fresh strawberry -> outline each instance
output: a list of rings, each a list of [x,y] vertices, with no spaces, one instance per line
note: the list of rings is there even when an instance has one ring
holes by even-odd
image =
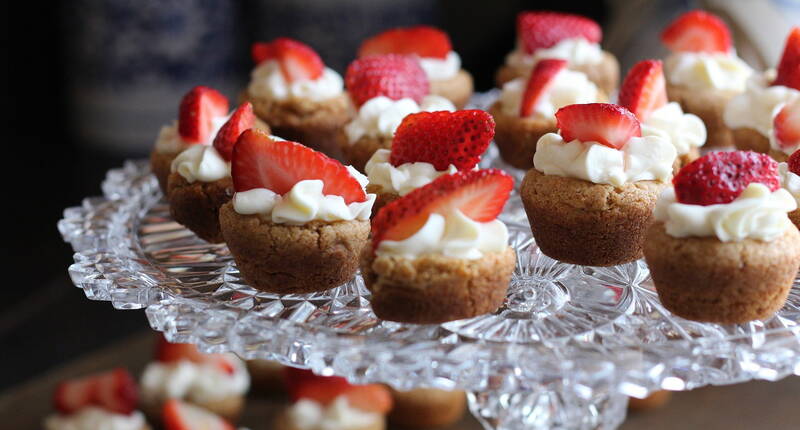
[[[384,414],[388,413],[392,408],[393,402],[392,397],[389,391],[385,386],[378,384],[370,384],[366,385],[355,385],[348,389],[345,393],[349,405],[361,410]]]
[[[667,103],[666,87],[661,60],[644,60],[633,66],[626,76],[619,93],[618,104],[630,110],[640,121],[644,122],[652,112]]]
[[[800,90],[800,27],[794,27],[787,38],[781,59],[777,69],[777,76],[771,85],[781,85]]]
[[[203,408],[175,399],[170,399],[163,406],[162,413],[163,423],[165,430],[234,430],[234,426],[219,416]]]
[[[436,170],[444,171],[452,164],[459,170],[472,168],[480,161],[480,157],[486,150],[495,133],[495,124],[491,115],[481,110],[462,110],[454,112],[444,111],[415,113],[405,117],[395,133],[391,149],[390,162],[393,166],[414,162],[425,162],[433,164]]]
[[[405,98],[410,98],[420,103],[425,95],[429,94],[429,83],[426,76],[417,59],[409,56],[394,54],[368,56],[354,61],[347,68],[345,82],[351,97],[358,107],[369,99],[379,96],[385,96],[394,100]]]
[[[773,129],[777,143],[783,148],[791,148],[800,144],[800,98],[783,106],[773,120]]]
[[[377,384],[363,385],[350,385],[345,378],[334,376],[323,376],[315,375],[311,370],[287,368],[285,373],[287,389],[293,402],[303,399],[309,399],[326,406],[341,396],[345,396],[350,405],[361,410],[385,414],[391,409],[392,401],[391,395],[385,387]]]
[[[246,102],[237,108],[226,123],[221,127],[214,140],[213,145],[217,151],[226,161],[230,161],[232,156],[233,147],[242,132],[253,127],[255,123],[255,116],[253,112],[253,108],[251,102]]]
[[[591,43],[599,43],[602,38],[602,31],[600,27],[595,21],[583,16],[557,12],[539,11],[537,12],[521,12],[517,17],[517,34],[524,50],[527,54],[531,54],[537,50],[550,47],[565,39],[582,38]]]
[[[701,10],[693,10],[682,15],[675,20],[661,33],[661,41],[673,52],[715,52],[728,53],[731,49],[732,43],[729,29],[723,20],[715,15]]]
[[[800,176],[800,150],[797,150],[790,155],[787,161],[789,171],[790,171]]]
[[[637,137],[641,136],[640,124],[636,116],[622,106],[604,103],[592,103],[590,104],[576,104],[563,107],[556,112],[557,126],[563,139],[567,142],[578,140],[584,142],[594,141],[616,149],[621,149],[631,137]]]
[[[455,209],[459,210],[466,216],[478,222],[487,222],[496,218],[502,210],[513,187],[513,179],[506,173],[498,169],[485,169],[481,170],[463,170],[450,175],[443,175],[430,183],[413,191],[405,196],[388,204],[381,209],[372,221],[373,249],[377,248],[378,244],[384,240],[402,240],[408,238],[420,229],[433,212],[444,215]]]
[[[324,183],[323,194],[328,195],[342,196],[347,204],[366,201],[366,195],[360,184],[341,163],[321,153],[295,142],[274,140],[268,135],[255,129],[249,129],[242,134],[233,149],[232,166],[232,176],[235,190],[239,192],[257,188],[265,188],[282,195],[290,191],[295,184],[303,180],[320,180]]]
[[[278,62],[283,76],[286,81],[291,82],[302,80],[313,80],[321,76],[324,70],[324,64],[318,54],[309,46],[301,42],[288,38],[278,38],[270,42],[258,42],[252,45],[251,51],[253,59],[256,64],[269,60],[274,60]]]
[[[520,107],[520,117],[527,117],[532,115],[542,95],[546,93],[552,85],[557,74],[567,67],[567,61],[562,59],[544,59],[539,61],[533,69],[528,79]]]
[[[197,86],[188,92],[183,98],[180,105],[178,126],[180,136],[184,141],[192,143],[200,143],[208,140],[213,130],[213,125],[212,120],[216,117],[227,116],[229,107],[227,98],[217,91],[209,87],[201,86]]]
[[[728,203],[736,199],[750,183],[761,183],[765,185],[773,192],[780,187],[777,162],[767,155],[749,151],[733,151],[731,152],[711,152],[682,168],[673,179],[673,183],[677,199],[680,203],[707,206],[707,205]]]
[[[391,54],[416,55],[425,58],[437,58],[444,59],[452,49],[450,39],[446,33],[436,28],[424,25],[404,28],[396,28],[388,30],[364,41],[358,52],[358,58],[372,55]]]
[[[121,367],[108,372],[87,376],[79,379],[64,381],[57,386],[54,395],[54,406],[61,414],[70,414],[89,406],[94,406],[102,408],[110,412],[122,414],[129,414],[135,409],[138,399],[138,392],[136,384],[129,372]]]
[[[226,373],[231,374],[235,373],[235,368],[226,355],[220,354],[202,354],[194,344],[180,343],[171,343],[166,340],[163,335],[159,335],[159,339],[156,348],[156,360],[167,363],[172,363],[182,361],[190,361],[196,363],[213,363],[221,370]]]

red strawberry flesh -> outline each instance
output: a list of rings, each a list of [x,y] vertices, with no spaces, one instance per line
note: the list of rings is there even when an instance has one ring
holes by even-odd
[[[778,145],[783,148],[793,148],[800,144],[800,98],[784,105],[773,120],[773,131]]]
[[[544,59],[539,61],[533,69],[528,79],[520,107],[520,117],[528,117],[532,115],[541,98],[550,88],[553,84],[557,75],[567,67],[567,61],[562,59]]]
[[[540,11],[536,12],[521,12],[517,17],[517,35],[526,54],[531,54],[537,50],[550,47],[565,39],[582,38],[591,43],[599,43],[602,38],[602,30],[596,22],[586,17],[578,15],[555,12]]]
[[[620,90],[618,104],[628,109],[642,122],[646,121],[650,114],[667,103],[666,85],[663,70],[662,62],[658,60],[645,60],[635,64],[628,73]]]
[[[780,186],[777,163],[767,155],[749,151],[732,151],[730,152],[714,152],[707,154],[682,168],[673,180],[677,201],[681,203],[706,206],[716,204],[725,204],[733,201],[752,183],[762,183],[772,191],[777,190]]]
[[[730,32],[724,21],[715,15],[701,10],[695,10],[683,14],[675,20],[661,33],[661,41],[673,52],[705,52],[712,53],[716,52],[725,53],[730,52],[732,45]]]
[[[425,95],[429,95],[429,84],[426,74],[419,64],[418,60],[413,57],[395,54],[387,54],[385,55],[375,55],[355,60],[348,67],[345,77],[345,84],[354,103],[358,106],[375,97],[384,96],[394,100],[399,100],[403,98],[410,98],[420,103]]]
[[[196,86],[183,97],[180,105],[178,126],[180,136],[185,142],[194,143],[200,143],[208,141],[213,130],[213,120],[218,117],[227,116],[229,108],[227,98],[216,90],[203,86]]]
[[[800,150],[797,150],[789,156],[787,162],[789,171],[797,175],[800,175]]]
[[[358,56],[360,58],[372,55],[390,54],[415,55],[425,58],[435,58],[444,59],[452,49],[450,39],[446,33],[436,28],[428,26],[417,26],[405,28],[397,28],[388,30],[364,41],[359,49]]]
[[[589,104],[578,104],[566,106],[558,110],[555,115],[560,133],[565,142],[576,140],[583,142],[596,142],[617,149],[621,149],[631,137],[641,137],[641,129],[640,124],[636,116],[622,106],[604,103],[591,103]]]
[[[792,88],[796,90],[800,90],[800,27],[793,27],[785,43],[784,50],[779,64],[777,70],[777,75],[772,85],[781,85]]]
[[[226,161],[230,161],[232,156],[233,147],[242,132],[253,127],[255,123],[255,116],[253,112],[253,108],[251,102],[246,102],[237,108],[226,123],[221,127],[216,136],[213,143],[214,147]]]

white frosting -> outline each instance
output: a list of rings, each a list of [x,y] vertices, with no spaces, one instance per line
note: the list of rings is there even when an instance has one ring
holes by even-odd
[[[672,143],[676,150],[678,155],[686,154],[693,148],[699,147],[705,144],[707,132],[703,121],[695,115],[688,113],[684,113],[680,105],[676,102],[670,102],[652,112],[645,122],[641,123],[642,136],[659,136]]]
[[[199,145],[192,145],[187,149],[180,153],[171,163],[171,172],[178,172],[187,182],[192,183],[196,181],[205,182],[213,182],[224,178],[230,176],[230,164],[222,158],[222,157],[213,146]]]
[[[242,360],[231,354],[226,354],[227,359],[233,365],[234,373],[230,374],[214,363],[196,363],[186,360],[171,363],[155,362],[148,364],[141,378],[141,390],[142,398],[152,402],[160,402],[164,400],[173,398],[199,402],[217,401],[233,396],[240,396],[245,394],[249,387],[250,381],[249,375]]]
[[[363,411],[350,406],[345,396],[338,396],[331,404],[326,407],[310,399],[302,399],[288,408],[288,415],[294,427],[300,430],[341,430],[371,428],[378,422],[383,419],[382,415],[374,412]]]
[[[156,141],[155,150],[161,153],[177,153],[183,150],[188,146],[194,144],[191,142],[187,142],[182,139],[179,133],[177,119],[172,124],[163,126],[160,130]],[[212,145],[215,138],[219,130],[229,119],[231,115],[212,117],[212,127],[209,135],[205,141],[199,143],[209,146]]]
[[[546,118],[553,118],[556,111],[562,107],[573,104],[593,103],[599,101],[599,92],[597,86],[583,73],[566,69],[562,69],[555,77],[547,91],[541,95],[534,109],[534,115]],[[499,98],[504,114],[515,117],[519,116],[523,96],[527,85],[528,77],[519,77],[504,84]]]
[[[443,80],[452,78],[457,74],[461,67],[461,60],[459,55],[455,51],[450,51],[447,55],[445,59],[430,57],[419,57],[419,63],[429,80]]]
[[[286,81],[280,69],[279,62],[272,60],[261,62],[252,72],[248,92],[254,97],[274,100],[303,99],[317,101],[323,101],[337,96],[343,93],[344,83],[342,77],[335,71],[326,67],[318,78],[313,80],[309,79],[296,80],[290,83]]]
[[[796,202],[800,205],[800,176],[790,171],[786,162],[781,162],[778,167],[780,178],[782,188],[786,190],[795,198]]]
[[[389,162],[391,151],[386,149],[379,149],[372,156],[366,164],[365,169],[370,184],[380,185],[384,192],[391,192],[403,196],[417,188],[424,186],[440,176],[457,172],[457,167],[451,164],[445,171],[437,171],[433,164],[425,162],[404,163],[396,167]]]
[[[520,69],[531,69],[539,60],[547,58],[555,58],[567,60],[570,65],[578,65],[597,64],[603,62],[603,52],[599,44],[590,42],[583,38],[579,37],[577,38],[563,39],[551,47],[539,49],[531,54],[527,54],[518,41],[516,49],[507,55],[506,62],[509,66]]]
[[[436,213],[431,214],[422,228],[411,236],[401,241],[383,240],[377,247],[376,254],[380,256],[394,256],[412,259],[425,254],[439,254],[449,257],[465,259],[480,259],[485,253],[500,252],[506,249],[508,241],[508,232],[504,223],[497,219],[483,223],[472,220],[457,209],[444,215]]]
[[[97,407],[86,407],[75,413],[68,415],[54,415],[47,417],[44,424],[45,430],[140,430],[145,427],[146,423],[144,416],[141,412],[135,411],[128,415],[113,413]]]
[[[670,83],[677,85],[682,85],[695,89],[706,89],[729,90],[740,92],[744,91],[746,82],[753,70],[733,52],[727,53],[679,52],[674,52],[665,60],[664,67],[666,76]]]
[[[668,187],[658,199],[654,213],[656,219],[664,222],[667,234],[674,237],[717,237],[721,242],[738,241],[750,238],[765,241],[770,241],[778,237],[792,224],[786,214],[797,208],[797,202],[787,190],[781,188],[772,193],[767,186],[759,183],[752,183],[733,201],[726,204],[715,204],[706,206],[678,203],[674,187]]]
[[[434,95],[426,95],[419,106],[413,99],[407,98],[393,100],[384,96],[380,96],[370,99],[361,106],[355,119],[344,127],[350,143],[354,143],[363,136],[374,137],[392,137],[395,131],[405,117],[409,114],[425,111],[454,111],[455,107],[448,99]]]
[[[565,142],[561,136],[555,133],[547,133],[539,139],[533,161],[536,169],[544,174],[576,178],[599,184],[608,184],[621,187],[624,183],[648,180],[668,181],[671,176],[676,155],[675,147],[668,141],[657,136],[632,137],[621,150],[614,149],[596,142],[583,142],[576,140]]]

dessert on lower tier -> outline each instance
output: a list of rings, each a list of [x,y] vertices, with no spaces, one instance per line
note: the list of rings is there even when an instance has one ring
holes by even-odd
[[[526,11],[519,14],[516,22],[517,46],[506,58],[505,63],[498,71],[496,77],[497,86],[502,87],[505,83],[517,78],[528,76],[536,63],[545,58],[555,58],[567,60],[569,69],[583,73],[607,95],[612,94],[617,88],[619,80],[619,64],[615,56],[601,49],[602,30],[596,22],[583,16],[556,12],[540,11]]]
[[[735,151],[710,153],[683,168],[659,198],[655,212],[656,222],[649,229],[644,247],[644,254],[661,303],[674,314],[695,321],[733,324],[768,318],[783,306],[800,266],[800,234],[786,215],[798,207],[790,192],[780,188],[777,163],[766,155],[753,152]]]
[[[251,72],[251,80],[243,96],[253,104],[256,115],[271,126],[273,133],[286,139],[301,142],[334,157],[340,157],[337,138],[341,129],[354,115],[353,107],[343,88],[343,78],[335,71],[325,66],[317,53],[310,47],[298,41],[286,38],[279,38],[269,42],[255,43],[252,47],[252,56],[257,67]]]
[[[248,371],[251,378],[251,392],[263,395],[270,395],[282,393],[284,390],[283,378],[284,370],[284,366],[276,361],[260,359],[255,359],[246,361]]]
[[[554,113],[560,108],[566,105],[607,101],[607,95],[592,82],[581,72],[567,69],[567,60],[559,59],[542,59],[536,63],[529,76],[516,78],[504,84],[499,98],[489,109],[497,124],[497,133],[495,140],[501,156],[505,162],[517,168],[528,169],[532,166],[532,161],[539,138],[546,133],[557,131]]]
[[[55,390],[53,400],[57,413],[46,418],[43,426],[45,430],[149,430],[150,428],[142,412],[136,410],[138,399],[138,389],[134,380],[128,371],[122,368],[60,382]]]
[[[628,109],[640,120],[642,136],[652,135],[661,137],[674,145],[677,155],[674,167],[675,174],[681,167],[700,157],[699,148],[704,145],[707,136],[705,126],[701,119],[695,115],[689,113],[685,113],[677,102],[668,102],[662,64],[660,60],[645,60],[635,64],[628,73],[621,87],[618,104]]]
[[[548,133],[539,140],[534,158],[534,168],[528,171],[522,183],[520,193],[536,243],[542,252],[553,259],[568,263],[592,266],[610,266],[626,263],[641,258],[645,232],[652,222],[652,213],[657,197],[672,175],[676,152],[672,144],[658,136],[642,136],[639,121],[629,110],[617,105],[596,103],[566,106],[555,113],[560,134]]]
[[[705,11],[695,10],[682,15],[670,24],[661,35],[661,40],[671,52],[664,65],[669,100],[679,103],[685,112],[691,113],[701,118],[707,128],[707,147],[730,147],[734,145],[733,134],[724,122],[724,110],[731,99],[745,90],[746,82],[752,73],[752,69],[736,55],[729,29],[722,19]]]
[[[164,405],[162,413],[164,430],[234,430],[234,426],[223,418],[212,412],[195,405],[175,399],[170,399]]]
[[[473,80],[469,72],[461,68],[461,58],[452,48],[449,36],[442,30],[428,26],[416,26],[412,27],[391,29],[365,40],[360,47],[358,54],[359,59],[370,55],[393,54],[399,54],[416,56],[429,81],[431,94],[438,95],[448,99],[460,110],[466,105],[473,93]]]
[[[168,417],[161,415],[168,400],[176,399],[200,407],[220,416],[231,422],[236,422],[244,407],[246,394],[249,388],[250,380],[244,362],[233,354],[201,354],[193,344],[168,343],[160,334],[154,361],[148,364],[141,377],[141,390],[142,409],[152,422],[157,423]]]
[[[797,121],[800,116],[800,27],[794,27],[787,39],[782,57],[777,69],[753,74],[748,81],[745,91],[732,99],[728,104],[724,113],[725,123],[732,131],[737,148],[741,150],[751,150],[769,154],[778,161],[784,161],[800,147],[800,136],[793,130],[800,129],[800,125]]]
[[[486,150],[494,135],[494,121],[487,112],[479,110],[463,110],[454,112],[443,111],[435,112],[422,112],[406,116],[394,135],[391,150],[383,149],[376,151],[367,163],[365,169],[369,183],[366,191],[377,196],[373,209],[373,214],[377,213],[382,207],[441,176],[475,168]]]
[[[780,179],[781,187],[790,193],[795,199],[799,208],[791,212],[788,215],[793,224],[800,229],[800,149],[791,155],[786,162],[779,163],[778,168]]]
[[[515,264],[515,253],[509,245],[507,227],[497,218],[508,198],[514,182],[508,174],[496,169],[461,171],[440,177],[383,207],[372,220],[372,241],[362,254],[361,271],[366,286],[372,293],[370,304],[378,318],[392,321],[427,324],[462,319],[496,311],[503,303]]]
[[[355,60],[348,68],[346,74],[347,89],[358,111],[354,119],[347,124],[339,136],[339,144],[345,159],[359,171],[363,171],[367,162],[378,149],[389,149],[395,130],[406,115],[423,111],[455,110],[453,104],[443,97],[430,94],[428,80],[418,61],[413,57],[394,54],[374,55]]]
[[[367,179],[352,168],[298,143],[276,140],[252,128],[242,134],[233,149],[232,175],[235,192],[233,199],[220,208],[220,225],[226,243],[244,280],[251,286],[260,290],[280,294],[297,294],[321,291],[336,287],[352,279],[358,267],[358,258],[368,239],[370,229],[369,219],[375,196],[365,192]]]
[[[379,384],[365,385],[350,385],[345,378],[333,376],[318,376],[307,370],[286,368],[286,387],[293,403],[279,415],[273,428],[279,430],[385,430],[385,415],[392,407],[392,399],[387,388]]]
[[[453,391],[423,388],[415,389],[408,391],[400,391],[390,388],[393,400],[393,407],[388,416],[389,423],[393,426],[397,426],[404,429],[413,430],[417,429],[422,430],[427,429],[448,427],[460,420],[466,410],[466,397],[464,391]]]

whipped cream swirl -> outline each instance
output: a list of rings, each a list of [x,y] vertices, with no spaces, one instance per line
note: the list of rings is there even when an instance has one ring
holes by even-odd
[[[176,172],[182,176],[188,183],[194,183],[195,181],[206,182],[213,182],[224,178],[230,176],[230,164],[222,158],[222,157],[213,146],[199,145],[193,145],[182,152],[172,161],[171,168],[171,172]]]
[[[789,170],[788,164],[784,162],[780,162],[778,167],[780,179],[781,187],[786,190],[795,198],[796,202],[800,205],[800,176]]]
[[[415,189],[428,184],[440,176],[457,172],[457,168],[451,164],[445,171],[437,171],[433,164],[425,162],[404,163],[396,167],[389,162],[391,151],[386,149],[379,149],[370,158],[365,167],[369,183],[380,186],[384,192],[389,192],[404,196]]]
[[[295,428],[299,430],[342,430],[372,428],[375,424],[383,419],[382,415],[374,412],[363,411],[349,405],[345,396],[339,396],[326,407],[310,399],[301,399],[288,409],[288,416]]]
[[[454,111],[455,107],[448,99],[434,95],[426,95],[420,104],[409,98],[394,100],[384,96],[380,96],[370,99],[361,106],[355,119],[345,126],[345,132],[350,143],[354,143],[362,137],[382,137],[391,138],[402,121],[407,115],[424,111]]]
[[[744,91],[747,80],[754,71],[733,52],[725,53],[679,52],[674,52],[666,59],[664,65],[666,77],[672,84],[685,86],[694,89],[704,89],[727,90],[739,92]]]
[[[521,69],[531,69],[539,60],[547,58],[555,58],[567,60],[570,65],[580,65],[597,64],[602,62],[604,54],[599,44],[590,42],[583,38],[580,37],[564,39],[549,48],[542,48],[537,50],[531,54],[527,54],[518,41],[516,49],[506,56],[506,64],[514,68]]]
[[[250,378],[243,361],[234,355],[226,354],[227,359],[232,363],[234,370],[233,374],[229,374],[214,363],[196,363],[185,360],[171,363],[155,362],[148,364],[141,379],[142,398],[149,402],[158,402],[168,399],[175,398],[198,402],[205,402],[221,400],[233,396],[244,395],[250,386]]]
[[[172,124],[163,126],[160,130],[156,141],[155,148],[159,153],[177,153],[182,151],[194,143],[184,141],[179,134],[178,123],[176,119]],[[219,130],[229,119],[230,115],[211,118],[212,127],[208,137],[205,142],[199,142],[200,144],[209,146],[211,145]]]
[[[554,115],[556,111],[562,107],[573,104],[591,103],[600,101],[600,93],[596,85],[583,73],[566,69],[562,69],[555,77],[550,87],[540,97],[534,109],[534,116],[545,118],[552,118],[555,123]],[[519,77],[504,84],[499,98],[503,113],[509,116],[518,117],[523,97],[527,84],[528,77]]]
[[[128,415],[113,413],[97,407],[88,407],[69,415],[52,415],[45,420],[44,426],[46,430],[140,430],[145,427],[146,423],[144,416],[141,412],[135,411]]]
[[[642,136],[658,136],[672,143],[679,155],[687,154],[691,149],[704,145],[707,137],[707,131],[702,120],[694,114],[684,113],[680,105],[676,102],[670,102],[652,112],[645,122],[641,123]]]
[[[442,80],[449,79],[455,76],[461,68],[461,58],[456,52],[450,51],[444,59],[429,57],[419,57],[419,63],[429,80]]]
[[[261,63],[251,72],[251,79],[248,89],[249,94],[255,97],[274,100],[300,99],[316,101],[323,101],[338,96],[343,93],[344,84],[343,79],[336,71],[326,67],[318,78],[313,80],[309,79],[297,80],[291,83],[287,82],[282,73],[278,61],[269,60]]]

